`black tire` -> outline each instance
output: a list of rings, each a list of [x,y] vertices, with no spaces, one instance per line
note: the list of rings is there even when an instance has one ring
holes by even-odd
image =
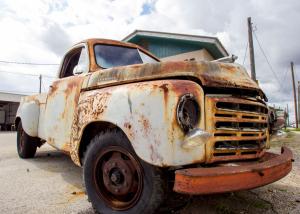
[[[19,157],[25,159],[34,157],[37,149],[39,138],[32,137],[25,133],[25,132],[22,127],[22,122],[20,121],[18,125],[17,132],[17,150]]]
[[[150,213],[154,213],[160,206],[163,202],[166,196],[166,180],[162,171],[160,168],[153,166],[143,161],[138,158],[125,134],[120,131],[114,130],[110,130],[94,137],[89,145],[85,154],[83,173],[84,181],[89,200],[96,212],[105,214],[110,213],[117,214],[121,213],[132,214],[141,213],[145,214]],[[123,195],[112,193],[112,188],[119,188]],[[130,186],[130,189],[138,190],[131,192],[124,192],[124,182],[126,187]],[[119,175],[114,177],[120,178],[118,183],[114,183],[118,179],[113,179],[113,174]],[[134,169],[132,170],[126,170],[126,165],[131,169],[134,163]],[[129,180],[130,176],[128,175],[133,175],[131,181]]]

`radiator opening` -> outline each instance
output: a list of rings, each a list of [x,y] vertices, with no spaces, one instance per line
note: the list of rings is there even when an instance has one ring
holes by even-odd
[[[259,134],[257,133],[244,133],[242,134],[241,135],[241,136],[245,136],[246,138],[246,136],[250,137],[255,136],[259,136]]]
[[[238,103],[222,102],[218,102],[216,105],[217,108],[222,109],[226,109],[240,111],[244,111],[260,113],[266,114],[268,113],[268,109],[265,107],[257,105],[246,104]]]
[[[238,141],[217,141],[214,146],[216,150],[236,150],[245,149],[243,150],[250,149],[259,149],[260,147],[260,141],[256,140],[242,140]]]
[[[236,134],[234,133],[214,133],[214,136],[236,136]]]
[[[242,118],[247,119],[259,119],[259,116],[253,116],[243,115]]]
[[[267,123],[248,122],[216,122],[216,125],[215,125],[217,129],[228,128],[239,129],[243,130],[244,129],[262,129],[267,128]]]
[[[241,152],[242,155],[248,155],[257,154],[257,152],[255,151],[247,151],[245,152]]]
[[[230,117],[228,118],[232,117],[236,117],[236,115],[228,114],[215,114],[216,117]]]
[[[237,154],[235,152],[231,152],[229,153],[214,153],[214,156],[233,156]]]

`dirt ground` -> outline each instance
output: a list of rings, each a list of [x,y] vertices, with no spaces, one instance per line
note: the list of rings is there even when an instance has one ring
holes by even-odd
[[[19,159],[16,153],[16,133],[1,133],[0,139],[0,213],[41,213],[45,214],[50,213],[74,213],[87,214],[93,212],[82,187],[82,169],[74,165],[69,157],[55,150],[48,146],[43,146],[37,153],[36,158],[29,160],[23,160]],[[281,180],[267,186],[249,191],[244,191],[232,193],[206,196],[190,197],[182,197],[174,194],[172,208],[168,208],[165,213],[187,214],[206,213],[294,213],[300,213],[300,132],[290,132],[272,138],[272,151],[279,153],[281,145],[285,145],[293,150],[295,160],[292,171],[288,176]],[[178,203],[183,201],[186,203]]]

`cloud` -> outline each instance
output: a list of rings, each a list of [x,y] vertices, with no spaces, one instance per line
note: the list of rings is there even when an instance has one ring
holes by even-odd
[[[177,0],[125,0],[121,1],[101,0],[88,0],[84,1],[72,0],[68,1],[64,0],[30,0],[26,1],[4,0],[0,2],[0,28],[2,29],[0,37],[0,59],[52,63],[59,63],[64,52],[67,48],[83,39],[94,37],[115,39],[120,40],[136,29],[163,31],[181,33],[217,36],[229,52],[239,56],[238,63],[244,64],[249,71],[248,54],[244,63],[245,48],[247,43],[247,17],[251,16],[256,30],[255,32],[278,78],[276,79],[258,45],[256,40],[254,44],[257,77],[261,86],[268,96],[271,103],[284,106],[292,100],[292,88],[289,66],[290,61],[295,61],[295,72],[299,71],[300,57],[300,45],[298,38],[300,30],[297,26],[297,20],[300,20],[300,2],[296,0],[277,1],[273,0],[260,1],[256,0],[245,1],[231,0],[227,1],[211,0],[191,0],[187,1]],[[10,66],[0,64],[0,70],[6,70],[27,73],[41,73],[54,76],[58,67],[42,67]],[[19,87],[12,84],[6,84],[7,87]],[[296,79],[299,80],[300,76],[296,74]]]
[[[42,34],[41,37],[41,41],[45,44],[48,49],[56,54],[56,55],[61,56],[66,52],[67,48],[71,47],[72,43],[72,42],[69,36],[64,30],[63,28],[56,23],[49,23],[51,24],[46,24],[45,30]]]

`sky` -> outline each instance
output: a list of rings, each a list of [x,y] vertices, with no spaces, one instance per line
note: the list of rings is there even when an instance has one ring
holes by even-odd
[[[136,29],[191,34],[218,37],[228,52],[239,57],[237,62],[245,66],[250,74],[249,55],[246,51],[247,41],[247,17],[251,16],[255,32],[254,45],[257,77],[260,86],[268,96],[270,104],[284,108],[289,105],[291,119],[293,120],[293,106],[292,85],[290,67],[290,62],[294,61],[296,81],[300,80],[300,43],[298,38],[300,34],[300,28],[298,24],[300,20],[300,1],[296,0],[277,1],[273,0],[251,0],[247,1],[233,0],[222,1],[218,0],[89,0],[82,1],[74,0],[0,0],[0,61],[29,62],[54,65],[31,65],[0,63],[0,91],[7,91],[25,93],[29,94],[38,92],[39,84],[37,75],[42,74],[43,78],[42,90],[46,91],[56,75],[63,54],[74,44],[84,39],[91,38],[103,38],[121,40]]]

